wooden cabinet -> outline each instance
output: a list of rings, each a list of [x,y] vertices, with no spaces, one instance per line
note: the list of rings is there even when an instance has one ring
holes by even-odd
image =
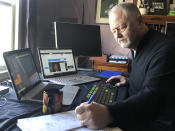
[[[115,63],[107,62],[107,58],[108,56],[103,54],[102,57],[90,57],[89,60],[93,61],[93,69],[100,70],[107,70],[111,71],[124,72],[128,72],[129,70],[129,62],[125,64],[126,63]]]
[[[107,70],[111,71],[124,72],[128,72],[129,71],[128,66],[129,68],[128,63],[125,64],[121,63],[117,63],[103,62],[94,61],[93,68],[99,70]]]
[[[163,33],[166,33],[166,27],[167,23],[171,23],[174,22],[175,24],[175,16],[171,16],[157,15],[142,15],[144,22],[149,26],[154,29],[159,31]]]
[[[143,19],[146,24],[153,24],[162,25],[166,25],[167,22],[175,22],[175,16],[171,16],[157,15],[142,15]]]

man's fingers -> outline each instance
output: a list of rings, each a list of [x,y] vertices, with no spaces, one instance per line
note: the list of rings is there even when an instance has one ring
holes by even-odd
[[[77,106],[75,110],[75,113],[78,114],[83,114],[81,113],[85,112],[85,106],[83,105],[79,105],[81,106]]]
[[[118,76],[113,76],[106,80],[107,83],[111,81],[113,79],[120,79],[120,75]]]
[[[80,121],[81,125],[86,126],[88,125],[88,121],[85,119]]]
[[[126,84],[126,80],[123,80],[115,84],[117,86],[121,86]]]
[[[77,114],[77,119],[81,121],[82,121],[88,118],[87,117],[86,115]]]

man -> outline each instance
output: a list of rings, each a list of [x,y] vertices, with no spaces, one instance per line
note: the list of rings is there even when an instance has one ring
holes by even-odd
[[[144,23],[140,13],[138,9],[134,4],[130,3],[122,3],[112,8],[109,14],[109,20],[110,28],[116,40],[120,46],[124,48],[128,48],[134,51],[134,59],[133,59],[131,72],[129,78],[122,76],[115,76],[108,79],[107,82],[109,82],[114,79],[118,79],[121,81],[115,84],[121,88],[124,85],[129,85],[128,90],[128,97],[122,100],[116,101],[116,103],[111,106],[105,106],[94,102],[90,104],[83,103],[75,109],[76,114],[82,125],[86,126],[92,129],[100,129],[106,126],[110,125],[114,125],[120,127],[123,131],[127,130],[132,131],[137,131],[152,130],[156,131],[165,130],[167,131],[171,129],[173,116],[172,117],[172,113],[174,109],[175,91],[174,80],[175,82],[175,63],[173,59],[175,58],[175,42],[172,38],[168,38],[168,37],[156,31],[149,29]]]

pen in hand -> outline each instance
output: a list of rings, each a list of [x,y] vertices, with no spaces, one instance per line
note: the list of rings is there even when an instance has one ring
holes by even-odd
[[[90,98],[87,103],[88,104],[90,104],[93,100],[95,98],[96,92],[90,97]]]

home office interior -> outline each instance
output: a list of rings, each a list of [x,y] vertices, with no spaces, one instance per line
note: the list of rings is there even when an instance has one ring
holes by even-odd
[[[23,118],[27,118],[35,116],[43,116],[43,109],[49,114],[74,110],[80,103],[88,101],[93,96],[94,92],[100,92],[99,87],[106,85],[105,80],[114,75],[119,75],[122,73],[128,73],[131,71],[132,59],[132,53],[130,49],[120,47],[116,42],[110,29],[108,21],[108,12],[112,5],[122,2],[132,2],[138,7],[142,15],[143,20],[148,27],[167,35],[174,36],[175,34],[175,1],[173,0],[168,1],[162,0],[156,2],[152,0],[148,1],[140,0],[118,0],[117,3],[100,0],[15,0],[0,0],[0,15],[1,19],[0,24],[1,29],[0,33],[1,35],[0,42],[1,42],[0,57],[0,130],[25,130],[21,124],[17,125],[17,121]],[[44,88],[40,86],[29,90],[31,86],[36,85],[36,83],[40,83],[44,86],[46,93],[50,92],[45,88],[53,87],[53,90],[58,89],[59,98],[61,99],[62,107],[54,111],[46,110],[43,106],[48,106],[43,104],[43,91],[41,95],[40,88]],[[100,100],[96,97],[94,101],[104,104],[110,105],[117,100],[117,94],[113,95],[105,101],[105,94],[104,97],[100,95]],[[70,78],[72,83],[68,83],[68,81],[61,82],[61,77],[77,75],[83,75]],[[110,88],[109,92],[116,93],[118,89],[112,84],[108,85]],[[40,98],[32,101],[28,100],[29,97],[40,93]],[[52,81],[49,79],[55,77],[59,77],[60,81]],[[25,96],[26,100],[23,101],[23,95],[27,94],[28,91],[30,95]],[[79,124],[74,127],[69,128],[81,127],[81,125]],[[64,125],[61,129],[65,129],[64,123],[59,123]],[[121,130],[116,127],[116,131]]]

